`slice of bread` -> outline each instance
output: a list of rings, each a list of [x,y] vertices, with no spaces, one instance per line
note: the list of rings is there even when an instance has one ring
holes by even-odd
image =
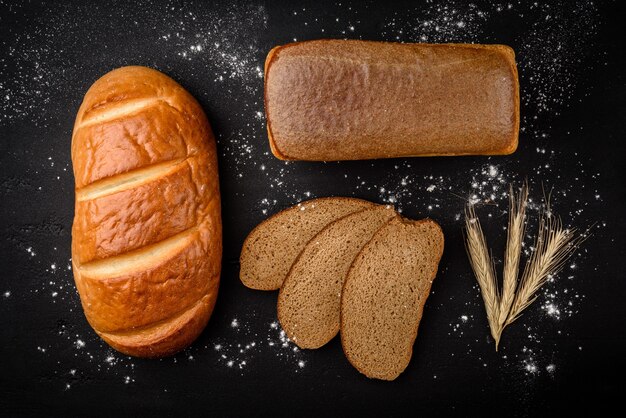
[[[314,199],[304,202],[275,214],[257,226],[248,236],[244,242],[240,258],[240,278],[244,285],[250,288],[260,290],[276,290],[280,288],[291,266],[310,239],[331,222],[351,213],[374,206],[374,204],[360,199],[334,197]]]
[[[339,332],[341,291],[350,266],[359,252],[378,230],[397,214],[392,207],[377,206],[347,215],[331,223],[309,241],[292,266],[281,288],[278,299],[278,319],[283,329],[291,340],[301,348],[319,348],[328,342]]]
[[[413,221],[398,217],[383,226],[365,246],[355,259],[348,273],[343,289],[341,303],[341,340],[344,352],[352,365],[367,377],[393,381],[409,364],[424,304],[427,298],[443,252],[444,238],[441,229],[437,223],[429,219]]]

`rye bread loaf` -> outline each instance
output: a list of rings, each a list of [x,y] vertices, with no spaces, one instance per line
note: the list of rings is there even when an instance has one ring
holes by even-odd
[[[438,224],[429,219],[414,221],[398,218],[393,219],[379,230],[354,260],[344,285],[341,302],[341,340],[344,352],[352,365],[367,377],[393,381],[409,364],[424,304],[430,292],[431,285],[437,271],[438,264],[443,252],[444,242],[443,234]]]
[[[244,285],[250,288],[260,290],[276,290],[280,288],[291,266],[310,239],[331,222],[344,216],[362,209],[373,207],[374,204],[360,199],[336,197],[309,200],[279,212],[266,220],[253,229],[244,242],[240,257],[240,278]]]
[[[277,306],[279,323],[289,338],[301,348],[313,349],[321,347],[329,341],[339,332],[341,292],[346,275],[357,254],[372,237],[374,233],[397,214],[392,207],[377,206],[347,215],[331,223],[309,241],[292,266],[280,290]]]
[[[519,125],[519,85],[514,53],[510,47],[502,45],[452,44],[407,44],[353,40],[315,40],[274,47],[268,54],[265,65],[265,106],[268,134],[271,150],[277,158],[288,160],[348,160],[416,156],[449,155],[491,155],[510,154],[517,149]]]

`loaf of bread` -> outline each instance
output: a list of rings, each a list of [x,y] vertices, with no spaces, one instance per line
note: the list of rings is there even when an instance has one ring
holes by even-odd
[[[502,45],[444,44],[407,44],[345,40],[319,40],[288,44],[271,49],[265,64],[265,108],[270,146],[274,155],[279,159],[323,161],[446,155],[493,155],[510,154],[517,149],[519,124],[519,85],[513,49]]]
[[[374,204],[361,199],[338,197],[310,199],[284,210],[267,219],[252,230],[244,242],[240,257],[240,279],[245,286],[258,290],[276,290],[280,288],[291,266],[309,240],[330,223],[344,216],[362,209],[375,206]]]
[[[158,71],[133,65],[111,71],[94,83],[87,93],[77,115],[72,138],[72,158],[76,189],[75,216],[72,231],[72,261],[75,281],[86,317],[93,329],[111,346],[126,354],[144,357],[161,357],[175,353],[190,344],[202,331],[211,315],[218,292],[222,253],[220,199],[215,141],[205,114],[196,100],[176,82]]]
[[[353,366],[368,377],[392,381],[403,372],[410,361],[425,302],[430,292],[432,282],[435,277],[444,246],[444,238],[440,226],[430,219],[415,221],[396,217],[380,228],[355,259],[347,275],[341,297],[341,340],[344,353]]]

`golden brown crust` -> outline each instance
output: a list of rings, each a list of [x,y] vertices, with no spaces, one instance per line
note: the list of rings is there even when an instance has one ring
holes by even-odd
[[[215,141],[205,115],[197,101],[177,83],[160,72],[144,67],[124,67],[110,72],[94,83],[87,93],[78,113],[72,139],[72,160],[76,183],[76,207],[72,235],[72,256],[75,280],[87,319],[97,333],[116,349],[131,355],[157,357],[171,354],[185,347],[198,336],[210,317],[219,284],[222,251],[220,202]]]
[[[519,126],[519,86],[513,51],[510,47],[501,45],[448,44],[404,44],[363,41],[319,40],[288,44],[272,50],[266,60],[265,87],[265,106],[270,146],[276,158],[292,160],[335,160],[446,155],[501,155],[513,153],[517,147]]]
[[[198,224],[197,201],[201,197],[196,194],[196,188],[189,188],[188,194],[180,191],[188,188],[191,180],[191,169],[186,159],[174,172],[134,188],[93,199],[76,202],[76,217],[75,234],[84,238],[78,242],[77,254],[81,256],[79,262],[84,263],[130,251],[163,240]],[[120,211],[121,206],[127,209]]]
[[[289,158],[283,155],[279,149],[276,145],[273,138],[271,126],[271,121],[267,112],[268,107],[267,92],[268,79],[270,74],[269,72],[269,68],[271,65],[273,60],[280,48],[284,46],[278,46],[271,49],[267,56],[264,67],[265,80],[264,81],[264,106],[266,110],[266,120],[268,136],[271,151],[276,158],[283,160],[289,160]]]
[[[117,350],[125,354],[139,357],[152,358],[158,358],[174,354],[179,351],[181,346],[184,347],[189,345],[195,340],[205,327],[213,311],[217,295],[217,286],[214,293],[209,293],[201,300],[182,313],[172,321],[160,323],[151,328],[141,329],[131,334],[125,333],[116,334],[112,333],[98,332],[101,338]]]

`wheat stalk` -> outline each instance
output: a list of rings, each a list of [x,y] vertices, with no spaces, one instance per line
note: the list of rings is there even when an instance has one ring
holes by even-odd
[[[547,204],[540,216],[538,232],[533,253],[527,261],[521,279],[518,284],[519,266],[525,229],[526,204],[528,199],[528,186],[524,183],[517,198],[511,186],[509,200],[510,209],[504,265],[502,291],[500,292],[493,262],[478,218],[472,203],[468,203],[465,213],[466,247],[472,268],[480,287],[491,332],[496,344],[497,351],[503,329],[514,322],[528,306],[536,300],[538,291],[551,275],[557,274],[562,268],[567,259],[588,236],[589,232],[576,236],[576,229],[564,229],[560,220],[553,216],[550,209],[549,195],[545,200]]]
[[[509,219],[507,233],[507,240],[504,263],[502,292],[499,302],[498,327],[500,332],[495,339],[496,352],[497,351],[502,332],[505,326],[511,307],[514,302],[518,279],[519,265],[525,228],[525,213],[528,196],[528,188],[527,183],[524,183],[517,198],[512,185],[510,186],[509,199]]]
[[[466,232],[467,236],[466,243],[466,247],[474,273],[481,290],[481,294],[484,302],[492,337],[498,340],[501,333],[499,325],[499,301],[498,286],[493,261],[488,252],[488,248],[486,242],[478,217],[476,216],[473,204],[469,203],[466,208],[465,216]]]
[[[508,325],[515,321],[527,307],[536,300],[538,291],[551,275],[557,274],[562,268],[567,259],[580,245],[586,238],[586,234],[576,237],[576,229],[564,229],[560,220],[555,218],[550,212],[549,202],[547,208],[541,216],[538,235],[535,245],[535,249],[530,258],[527,262],[513,303],[504,326]]]

